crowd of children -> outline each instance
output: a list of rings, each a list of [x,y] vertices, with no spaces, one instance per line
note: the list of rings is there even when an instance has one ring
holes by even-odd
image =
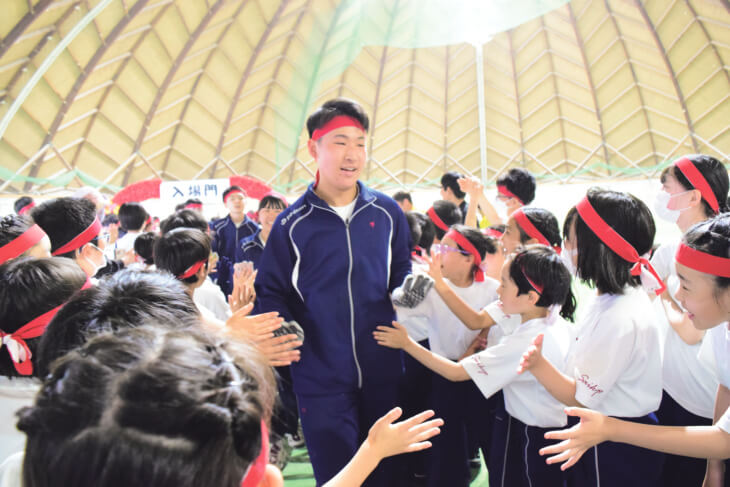
[[[596,187],[577,195],[562,225],[549,209],[530,206],[536,195],[536,179],[524,169],[511,169],[497,179],[497,199],[489,200],[480,181],[450,171],[441,178],[441,198],[421,214],[405,191],[389,197],[361,183],[369,121],[360,105],[337,98],[317,109],[307,120],[308,148],[318,167],[316,179],[294,204],[274,192],[262,198],[253,219],[245,213],[246,192],[236,185],[222,193],[228,216],[208,223],[199,200],[188,200],[157,224],[139,202],[121,204],[117,217],[104,217],[97,191],[37,203],[23,196],[0,225],[0,486],[279,486],[287,450],[302,431],[318,486],[467,487],[473,477],[473,459],[482,453],[491,486],[730,486],[724,460],[730,457],[730,225],[727,167],[713,157],[689,154],[670,163],[662,173],[653,213],[677,225],[681,236],[657,246],[654,217],[646,203],[630,194]],[[583,284],[594,290],[593,297],[583,293],[572,292]]]

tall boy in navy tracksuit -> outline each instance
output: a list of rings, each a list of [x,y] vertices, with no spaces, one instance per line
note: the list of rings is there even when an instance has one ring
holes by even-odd
[[[400,285],[410,270],[410,233],[404,214],[390,197],[368,188],[357,180],[366,160],[365,141],[369,120],[360,106],[348,100],[329,100],[307,119],[309,152],[318,164],[317,181],[294,203],[277,218],[264,250],[256,280],[257,302],[260,311],[277,311],[287,320],[296,320],[305,332],[300,361],[290,366],[303,429],[318,486],[332,478],[352,457],[374,421],[398,403],[398,386],[402,373],[402,360],[399,352],[378,347],[371,335],[377,325],[391,322],[396,316],[388,293]],[[395,462],[385,462],[369,477],[370,486],[402,485]]]

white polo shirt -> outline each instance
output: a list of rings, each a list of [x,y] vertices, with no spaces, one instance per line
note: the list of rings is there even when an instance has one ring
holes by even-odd
[[[622,417],[640,417],[655,411],[660,404],[662,392],[662,375],[659,334],[650,300],[643,289],[626,287],[623,295],[612,295],[608,294],[596,296],[588,308],[578,328],[577,335],[573,341],[568,355],[566,372],[576,380],[576,400],[587,407],[598,411],[606,415]]]
[[[719,382],[726,388],[730,388],[730,322],[725,322],[707,331],[700,353],[700,359],[713,369]],[[716,424],[726,432],[730,433],[730,410],[728,408]]]
[[[413,338],[419,339],[411,332],[427,325],[430,349],[435,353],[451,360],[458,360],[477,336],[481,330],[471,330],[451,311],[435,290],[432,289],[420,304],[411,309],[397,307],[398,321],[406,327]],[[496,290],[499,284],[496,280],[486,277],[483,282],[474,281],[469,287],[458,287],[454,285],[447,279],[445,280],[458,296],[476,310],[480,310],[490,303],[497,299]]]
[[[657,298],[654,303],[660,334],[663,338],[663,388],[673,399],[685,409],[696,415],[708,418],[713,418],[713,407],[718,381],[712,370],[698,358],[702,341],[693,345],[687,344],[670,325],[660,299]],[[669,293],[673,297],[679,288],[680,284],[676,273],[675,258],[678,242],[661,245],[655,252],[651,260],[652,264],[659,275],[666,283]]]
[[[542,427],[560,427],[567,424],[567,418],[564,412],[564,406],[548,392],[530,372],[516,374],[522,356],[538,333],[545,333],[544,337],[542,353],[555,367],[562,371],[571,340],[570,324],[559,318],[551,324],[544,318],[531,320],[521,324],[511,333],[503,333],[497,343],[489,346],[483,351],[464,359],[460,363],[485,396],[489,397],[499,390],[503,390],[506,410],[509,414],[527,425]],[[493,329],[502,329],[495,325]]]

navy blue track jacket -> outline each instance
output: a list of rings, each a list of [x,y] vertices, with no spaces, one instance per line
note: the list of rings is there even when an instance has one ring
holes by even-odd
[[[278,311],[287,321],[295,319],[306,332],[300,362],[290,365],[296,394],[320,395],[354,391],[365,384],[376,385],[397,381],[402,373],[401,351],[378,345],[372,335],[376,326],[390,323],[396,317],[389,293],[400,285],[411,271],[410,254],[410,232],[405,216],[393,199],[358,182],[359,192],[352,215],[346,222],[309,188],[304,195],[278,216],[264,250],[256,277],[257,312]]]

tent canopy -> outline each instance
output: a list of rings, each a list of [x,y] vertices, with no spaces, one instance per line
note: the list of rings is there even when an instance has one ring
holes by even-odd
[[[490,182],[507,168],[521,165],[541,177],[563,180],[653,176],[671,157],[700,151],[728,161],[730,109],[730,3],[726,0],[466,0],[462,2],[435,0],[5,0],[0,27],[0,189],[4,193],[37,192],[89,184],[114,191],[133,182],[154,178],[169,180],[226,178],[234,174],[254,175],[284,193],[299,193],[311,180],[316,167],[306,150],[306,114],[329,98],[344,96],[362,103],[371,117],[367,165],[362,179],[380,189],[433,185],[446,169],[472,174]]]

